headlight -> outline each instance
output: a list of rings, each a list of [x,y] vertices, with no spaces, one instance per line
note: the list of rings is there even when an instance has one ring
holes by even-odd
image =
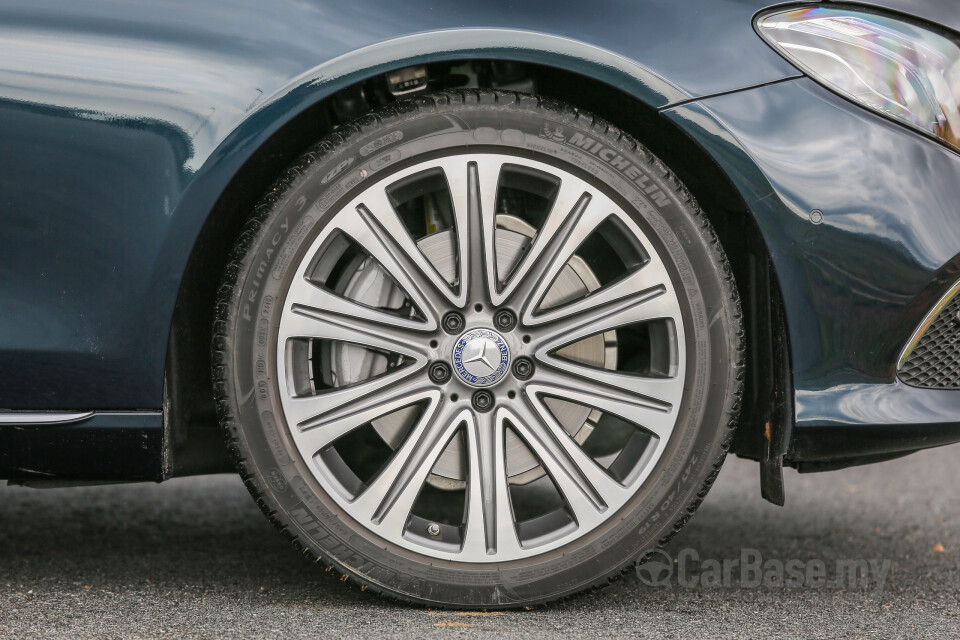
[[[960,46],[953,36],[883,15],[846,9],[805,8],[780,11],[762,16],[757,22],[761,35],[785,57],[827,87],[865,106],[937,137],[960,151]]]

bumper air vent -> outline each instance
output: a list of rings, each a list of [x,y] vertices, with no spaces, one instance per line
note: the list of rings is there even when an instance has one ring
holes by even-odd
[[[960,389],[960,294],[960,283],[956,283],[947,293],[931,310],[916,331],[901,356],[898,372],[899,378],[905,383],[915,387],[941,389]]]

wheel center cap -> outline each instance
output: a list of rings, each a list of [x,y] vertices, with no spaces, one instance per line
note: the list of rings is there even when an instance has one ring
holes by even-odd
[[[509,369],[510,363],[510,353],[506,342],[501,335],[491,329],[477,328],[468,331],[461,335],[454,346],[452,355],[453,367],[458,376],[469,385],[477,387],[491,386],[503,379]]]

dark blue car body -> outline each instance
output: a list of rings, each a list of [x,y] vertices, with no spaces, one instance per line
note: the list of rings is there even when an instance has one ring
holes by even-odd
[[[849,102],[817,84],[771,49],[754,31],[754,17],[769,0],[620,0],[527,2],[260,0],[158,0],[153,2],[5,0],[0,9],[0,410],[0,476],[22,481],[147,480],[225,469],[210,387],[210,331],[215,293],[235,234],[254,202],[300,151],[337,124],[330,106],[373,78],[410,65],[463,60],[510,61],[534,68],[570,101],[628,128],[678,172],[710,214],[732,259],[747,312],[750,352],[747,397],[735,451],[761,460],[773,475],[781,463],[812,470],[874,460],[960,439],[960,391],[909,387],[896,377],[899,355],[930,309],[960,277],[960,156],[947,146]],[[873,5],[960,30],[960,12],[952,0],[887,0]]]

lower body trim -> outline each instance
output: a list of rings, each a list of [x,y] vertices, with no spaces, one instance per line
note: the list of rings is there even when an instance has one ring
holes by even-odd
[[[86,482],[159,481],[165,478],[163,421],[162,412],[96,412],[72,413],[22,412],[0,414],[0,479],[56,484],[75,481]]]

